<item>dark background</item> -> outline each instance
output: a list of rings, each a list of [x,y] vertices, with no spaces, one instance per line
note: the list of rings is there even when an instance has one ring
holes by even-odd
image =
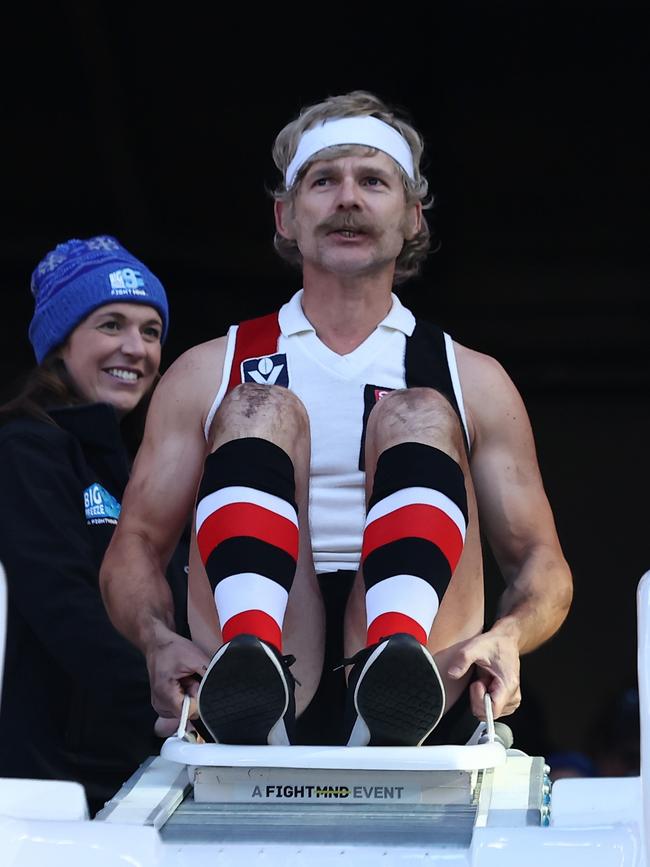
[[[648,31],[642,16],[647,4],[626,2],[457,2],[387,8],[278,7],[274,12],[193,3],[164,12],[156,5],[85,2],[24,3],[2,30],[2,230],[0,234],[0,386],[2,390],[33,362],[25,331],[32,311],[28,276],[40,258],[60,240],[111,232],[161,276],[171,300],[172,327],[164,358],[167,365],[186,347],[224,332],[230,322],[273,310],[299,286],[299,278],[273,254],[270,187],[277,181],[270,154],[274,135],[303,105],[356,88],[369,89],[407,112],[426,139],[427,173],[436,204],[429,216],[442,245],[401,297],[417,314],[437,321],[460,341],[497,357],[509,371],[529,407],[545,482],[575,581],[575,603],[566,624],[554,639],[522,662],[526,703],[513,722],[520,746],[536,753],[561,748],[591,749],[594,722],[620,691],[636,683],[635,587],[650,562],[648,538],[648,468],[650,359],[644,298],[648,283]],[[500,587],[498,572],[490,565],[488,619]]]

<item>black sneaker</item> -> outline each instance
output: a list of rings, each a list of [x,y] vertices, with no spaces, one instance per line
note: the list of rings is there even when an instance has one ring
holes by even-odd
[[[294,679],[288,667],[296,660],[292,657],[284,657],[270,644],[252,635],[239,635],[221,647],[213,657],[200,685],[198,693],[198,707],[201,720],[217,743],[256,744],[290,745],[295,719]]]
[[[389,637],[359,652],[350,662],[354,664],[348,682],[346,715],[349,734],[347,746],[420,746],[442,718],[445,701],[444,687],[431,653],[411,635],[401,633]]]

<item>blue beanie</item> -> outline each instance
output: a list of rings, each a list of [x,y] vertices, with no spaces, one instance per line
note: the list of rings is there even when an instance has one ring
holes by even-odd
[[[35,310],[29,329],[29,336],[39,365],[49,352],[63,343],[74,328],[94,310],[109,303],[124,302],[145,304],[154,307],[161,316],[163,325],[162,340],[166,338],[169,321],[168,304],[164,288],[156,276],[141,262],[130,253],[113,237],[104,235],[84,240],[73,239],[58,245],[41,261],[32,274],[31,290],[35,300]]]

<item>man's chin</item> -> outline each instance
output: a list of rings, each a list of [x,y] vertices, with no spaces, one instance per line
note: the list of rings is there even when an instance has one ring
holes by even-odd
[[[370,257],[361,250],[349,250],[340,255],[324,257],[321,266],[324,271],[344,277],[367,276],[380,273],[394,265],[394,259],[387,260]]]

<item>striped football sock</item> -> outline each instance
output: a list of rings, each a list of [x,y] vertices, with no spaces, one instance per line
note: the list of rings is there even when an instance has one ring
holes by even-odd
[[[457,462],[436,447],[408,441],[386,450],[379,456],[363,537],[362,557],[368,629],[367,646],[373,645],[385,637],[398,633],[409,633],[422,644],[426,643],[441,600],[462,553],[467,525],[467,500],[463,473]]]
[[[255,635],[282,651],[282,626],[287,603],[297,564],[299,535],[293,463],[285,451],[267,440],[256,438],[245,438],[228,441],[207,458],[197,500],[196,526],[199,550],[212,588],[221,625],[224,643],[241,634]]]

